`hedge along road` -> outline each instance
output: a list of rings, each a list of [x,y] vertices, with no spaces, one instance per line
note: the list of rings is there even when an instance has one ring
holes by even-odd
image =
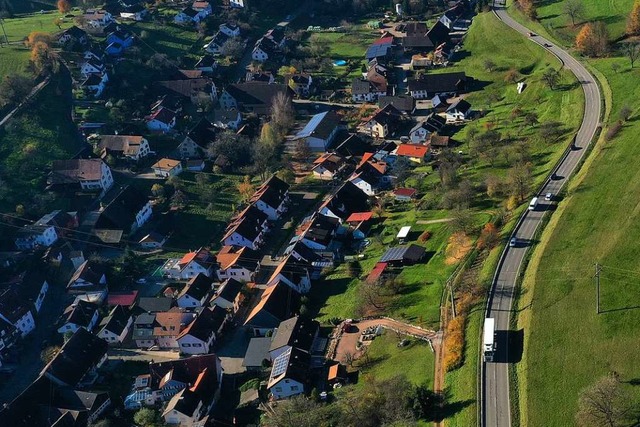
[[[493,363],[483,363],[481,367],[480,400],[480,418],[482,426],[511,426],[511,410],[509,390],[509,364],[520,360],[522,347],[509,349],[509,345],[515,337],[515,333],[509,333],[510,319],[515,288],[522,264],[529,246],[544,215],[553,202],[541,200],[545,197],[539,197],[540,202],[535,210],[527,210],[520,219],[512,236],[517,239],[516,247],[506,247],[499,262],[488,298],[486,316],[494,318],[496,323],[496,350]],[[500,20],[516,31],[526,36],[559,58],[565,68],[571,70],[583,88],[585,99],[583,119],[575,139],[574,146],[569,148],[556,167],[552,175],[541,188],[538,196],[543,196],[548,192],[556,196],[582,160],[598,128],[601,114],[601,94],[596,80],[582,64],[567,52],[544,38],[531,33],[529,29],[518,23],[511,18],[504,7],[495,7],[494,12]]]

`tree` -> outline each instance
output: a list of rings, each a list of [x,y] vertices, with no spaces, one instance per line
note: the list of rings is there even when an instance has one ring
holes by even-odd
[[[148,408],[142,408],[134,414],[133,418],[135,423],[141,427],[155,427],[158,420],[158,416],[157,412],[152,409]]]
[[[244,43],[240,37],[232,37],[227,40],[221,47],[220,51],[222,55],[232,58],[234,60],[239,60],[242,56],[244,52],[245,48]]]
[[[579,51],[584,54],[591,57],[598,57],[604,55],[608,49],[608,40],[609,38],[608,31],[604,23],[600,22],[588,23],[583,26],[576,37],[576,46]]]
[[[594,384],[584,390],[579,397],[576,419],[579,425],[584,426],[603,426],[614,427],[626,425],[630,425],[630,418],[632,414],[633,403],[628,393],[622,387],[622,385],[618,379],[611,374],[600,379]]]
[[[239,136],[232,132],[222,132],[218,137],[207,149],[208,156],[212,158],[216,158],[223,155],[227,160],[230,167],[236,169],[251,164],[252,160],[252,143],[247,137]]]
[[[487,196],[493,198],[500,194],[502,191],[503,182],[502,182],[501,178],[495,175],[490,175],[486,177],[485,182]]]
[[[278,145],[278,137],[276,133],[271,124],[267,122],[262,125],[261,131],[259,140],[260,144],[267,146],[273,149]]]
[[[585,12],[584,5],[582,0],[565,0],[563,4],[563,12],[571,18],[572,24],[574,27],[576,24],[576,20],[584,17]]]
[[[295,177],[296,179],[294,172],[289,168],[286,168],[279,170],[276,174],[277,177],[285,182],[289,184],[293,184],[295,181]]]
[[[286,133],[293,125],[295,116],[290,97],[285,92],[280,92],[273,98],[271,108],[271,122],[274,129],[281,136],[286,134]]]
[[[294,155],[296,159],[302,162],[307,162],[311,154],[311,150],[308,144],[305,140],[301,139],[296,142]]]
[[[59,352],[61,348],[58,346],[49,346],[41,351],[40,357],[41,361],[45,364],[48,364]]]
[[[450,223],[450,227],[457,232],[462,232],[466,234],[470,234],[475,227],[474,219],[472,213],[467,209],[458,209],[453,212]]]
[[[63,19],[58,17],[53,20],[53,24],[60,30],[62,29],[61,27],[64,21],[63,20]]]
[[[542,79],[548,87],[552,90],[554,90],[560,79],[560,73],[559,71],[551,67],[546,70],[545,71],[542,76]]]
[[[537,19],[537,10],[533,2],[533,0],[517,0],[517,4],[521,10],[528,18],[533,20]]]
[[[280,401],[274,410],[265,412],[260,424],[265,427],[314,427],[326,425],[332,414],[337,408],[333,405],[324,405],[302,395],[298,395],[286,400]]]
[[[41,42],[47,45],[51,45],[51,38],[50,34],[36,31],[32,31],[27,37],[26,42],[27,47],[34,47],[36,43]]]
[[[622,50],[627,57],[630,61],[631,68],[634,68],[634,64],[640,57],[640,43],[634,42],[627,42],[622,44]]]
[[[155,53],[147,60],[146,65],[150,68],[157,71],[161,71],[168,70],[172,69],[176,67],[175,63],[171,60],[170,60],[166,54],[159,53]]]
[[[24,99],[30,92],[32,90],[33,84],[32,80],[27,77],[17,74],[10,74],[5,77],[0,84],[0,108],[3,108],[9,105],[18,103]]]
[[[54,74],[58,72],[60,64],[58,55],[53,51],[49,45],[41,41],[38,41],[33,45],[30,58],[35,70],[39,74]]]
[[[497,66],[494,61],[488,58],[483,61],[483,65],[484,69],[488,72],[494,72]]]
[[[518,163],[508,171],[506,183],[511,195],[514,196],[521,202],[526,198],[530,190],[532,179],[532,168],[530,163],[522,164],[524,163]]]
[[[640,0],[636,0],[634,3],[631,11],[627,21],[626,32],[630,35],[640,35]]]
[[[181,190],[176,190],[172,196],[171,197],[171,206],[175,208],[181,208],[185,206],[188,202],[188,198],[185,193]]]
[[[322,38],[315,34],[312,34],[309,40],[309,53],[314,57],[318,59],[328,56],[330,52],[330,46],[328,40]]]
[[[237,185],[237,189],[242,201],[244,202],[250,199],[255,192],[255,186],[252,184],[249,176],[245,175],[242,182]]]
[[[68,13],[71,9],[71,4],[66,0],[58,0],[57,3],[57,7],[58,11],[62,14],[64,14]]]
[[[532,126],[538,123],[538,114],[532,111],[525,114],[524,117],[523,123],[527,126]]]
[[[625,122],[629,120],[633,112],[633,109],[627,104],[621,108],[621,109],[619,113],[620,120],[624,121]]]
[[[554,142],[558,140],[564,133],[563,124],[559,122],[553,121],[548,122],[544,122],[539,126],[539,130],[540,136],[542,140],[548,140]]]
[[[512,68],[506,72],[504,80],[508,83],[517,83],[520,79],[520,73],[514,68]]]
[[[412,170],[411,165],[411,161],[404,157],[398,157],[393,165],[393,172],[395,176],[398,183],[404,185],[407,179],[411,176]]]

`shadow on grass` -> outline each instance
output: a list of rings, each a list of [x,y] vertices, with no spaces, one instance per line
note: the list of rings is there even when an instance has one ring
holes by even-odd
[[[440,422],[451,417],[460,412],[465,408],[477,402],[475,400],[471,399],[455,401],[451,401],[451,391],[447,388],[441,393],[437,395],[437,401],[433,412],[433,416],[428,419],[430,421]]]
[[[339,295],[345,293],[349,284],[353,279],[346,277],[342,278],[329,280],[325,280],[324,286],[313,286],[310,296],[311,298],[311,304],[310,313],[315,317],[320,317],[328,314],[321,311],[321,309],[326,306],[326,301],[332,296]]]

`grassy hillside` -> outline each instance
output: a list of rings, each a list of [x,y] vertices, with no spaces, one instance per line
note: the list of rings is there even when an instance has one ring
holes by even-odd
[[[604,83],[610,87],[613,100],[607,124],[617,121],[621,109],[627,105],[635,112],[617,137],[608,142],[600,141],[587,164],[592,165],[573,182],[567,196],[552,218],[534,255],[523,285],[524,289],[518,327],[525,331],[525,346],[523,360],[518,367],[520,401],[522,425],[538,425],[559,426],[573,425],[580,391],[602,376],[615,370],[623,382],[637,378],[640,365],[637,355],[640,348],[640,297],[636,280],[640,276],[638,208],[637,195],[640,190],[640,175],[634,165],[640,152],[636,137],[640,129],[637,115],[640,108],[638,81],[640,70],[630,69],[628,60],[613,56],[609,58],[588,61],[605,78]],[[584,1],[588,19],[605,21],[614,40],[622,35],[632,0],[602,1]],[[561,2],[547,2],[538,9],[541,21],[536,28],[550,33],[557,40],[571,45],[577,28],[571,27],[569,18],[561,12]],[[601,314],[597,315],[595,309],[594,266],[596,262],[603,264],[601,302]],[[628,385],[630,391],[640,397],[640,388]],[[612,70],[613,63],[621,67],[617,73]],[[525,20],[520,14],[514,13],[521,21]]]

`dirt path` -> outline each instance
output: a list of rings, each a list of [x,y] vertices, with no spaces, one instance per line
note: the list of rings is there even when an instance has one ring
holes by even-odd
[[[425,225],[430,224],[443,223],[452,221],[452,218],[442,218],[444,219],[425,220],[417,220],[416,223],[419,224]]]

